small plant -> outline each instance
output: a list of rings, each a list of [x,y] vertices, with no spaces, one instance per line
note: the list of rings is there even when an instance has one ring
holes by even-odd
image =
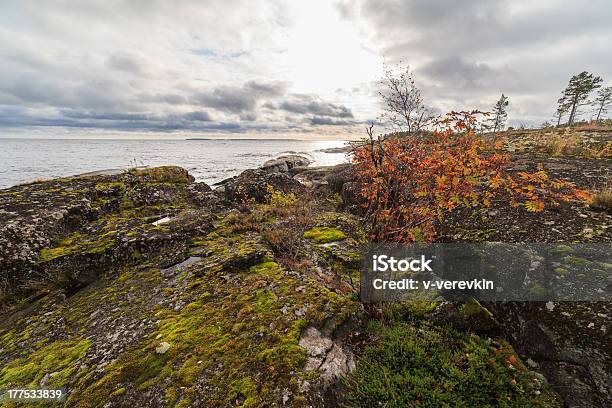
[[[267,187],[267,191],[270,195],[268,201],[270,205],[276,208],[284,208],[293,206],[299,201],[294,193],[285,193],[281,191],[275,190],[273,186],[269,185]]]
[[[595,158],[601,158],[603,159],[612,157],[612,142],[593,144],[586,143],[580,139],[576,133],[569,135],[556,134],[550,135],[544,135],[538,143],[539,148],[543,150],[547,154],[554,157],[569,156]]]
[[[392,321],[386,324],[370,320],[367,331],[376,336],[376,343],[366,346],[355,371],[344,380],[347,390],[345,406],[356,407],[382,406],[387,407],[530,407],[561,407],[562,403],[559,397],[546,386],[539,383],[536,376],[525,367],[508,344],[502,342],[499,349],[492,348],[489,342],[473,335],[462,333],[451,328],[438,327],[426,322],[411,324],[400,321]]]
[[[542,212],[547,204],[554,206],[563,201],[588,198],[588,194],[567,181],[551,179],[543,170],[535,173],[520,172],[515,175],[506,170],[509,163],[509,157],[503,149],[503,141],[491,142],[477,136],[474,130],[478,126],[477,115],[487,115],[478,111],[466,112],[451,112],[440,123],[440,128],[429,137],[374,139],[371,126],[368,130],[369,142],[355,149],[353,159],[358,177],[362,184],[361,194],[365,209],[365,221],[369,226],[372,239],[379,242],[430,242],[435,238],[437,225],[443,222],[447,214],[459,207],[489,207],[495,197],[503,195],[512,207],[522,207],[531,212]]]
[[[612,187],[608,186],[600,191],[593,195],[590,205],[594,208],[606,210],[612,210]]]

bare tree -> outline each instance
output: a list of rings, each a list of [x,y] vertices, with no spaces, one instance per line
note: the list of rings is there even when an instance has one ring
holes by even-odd
[[[600,119],[601,114],[607,112],[608,108],[612,103],[612,87],[606,87],[599,90],[597,96],[593,102],[597,109],[597,115],[596,120]]]
[[[409,66],[403,66],[401,63],[392,68],[384,65],[384,75],[381,81],[382,88],[379,93],[385,103],[385,107],[381,116],[383,120],[389,121],[396,130],[404,131],[410,134],[423,129],[432,124],[436,121],[437,117],[433,108],[428,107],[424,104],[420,89],[415,84],[414,78]]]

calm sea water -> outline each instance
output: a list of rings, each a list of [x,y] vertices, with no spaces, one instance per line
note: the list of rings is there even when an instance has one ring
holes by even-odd
[[[237,174],[246,169],[260,166],[265,161],[288,152],[308,153],[317,165],[332,165],[346,161],[346,155],[341,153],[325,153],[316,150],[345,145],[343,141],[267,140],[109,140],[30,139],[0,139],[0,189],[39,178],[46,179],[74,175],[92,171],[139,166],[156,166],[170,164],[186,168],[197,180],[212,184],[226,178]]]

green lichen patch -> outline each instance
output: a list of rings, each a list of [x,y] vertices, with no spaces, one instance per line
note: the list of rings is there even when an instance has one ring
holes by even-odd
[[[314,227],[304,233],[304,238],[311,239],[317,243],[323,244],[326,243],[330,243],[336,241],[340,241],[346,239],[346,234],[341,230],[335,228],[327,227]]]

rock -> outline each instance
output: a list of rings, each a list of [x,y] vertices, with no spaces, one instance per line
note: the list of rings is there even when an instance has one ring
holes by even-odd
[[[338,193],[338,194],[342,193],[344,184],[347,183],[356,181],[356,176],[352,164],[348,163],[344,163],[335,166],[331,169],[328,175],[326,175],[324,179],[328,184],[332,192]]]
[[[321,166],[317,167],[298,167],[291,170],[290,173],[294,174],[293,178],[309,188],[316,188],[322,185],[326,185],[328,183],[325,179],[333,170],[333,166]]]
[[[165,354],[170,348],[170,344],[166,342],[161,342],[159,345],[155,350],[157,354]]]
[[[457,329],[478,332],[488,332],[499,328],[499,323],[488,309],[480,304],[476,299],[471,298],[464,303],[459,305],[455,303],[447,302],[443,302],[438,305],[432,314],[435,319],[447,322]]]
[[[189,174],[186,169],[176,166],[162,166],[158,167],[137,169],[130,170],[128,173],[143,182],[156,182],[179,183],[191,183],[196,179]]]
[[[510,339],[518,353],[527,357],[534,363],[540,366],[542,372],[565,401],[566,406],[575,407],[609,406],[612,399],[612,381],[608,373],[612,370],[612,357],[609,352],[609,338],[605,331],[589,329],[589,324],[595,322],[594,327],[611,327],[610,302],[500,302],[487,304],[496,318],[506,338]]]
[[[270,172],[285,173],[292,169],[296,167],[300,167],[307,166],[313,161],[303,156],[295,155],[286,155],[275,159],[269,160],[264,163],[261,168],[266,171]]]
[[[353,147],[349,145],[345,145],[347,146],[318,149],[317,151],[319,152],[328,153],[349,153],[352,149]]]
[[[305,369],[309,371],[315,370],[319,371],[321,384],[323,389],[327,389],[334,384],[344,375],[354,370],[355,366],[354,358],[350,352],[345,351],[340,343],[334,341],[330,338],[325,336],[316,328],[311,326],[307,328],[300,340],[298,345],[305,349],[308,357]]]
[[[179,217],[174,216],[176,206],[189,199],[190,193],[207,194],[219,202],[206,184],[200,182],[191,190],[191,177],[186,170],[173,166],[133,170],[127,172],[73,177],[17,186],[0,192],[0,294],[20,293],[24,295],[36,288],[51,286],[74,290],[95,280],[99,273],[110,273],[133,256],[144,257],[163,254],[171,263],[175,258],[184,259],[189,234],[210,229],[210,206],[204,211],[186,211]],[[143,215],[126,217],[111,215],[119,211],[128,211],[136,207],[147,208]],[[157,208],[168,204],[173,210],[163,212]]]
[[[265,202],[269,195],[271,188],[284,193],[293,193],[300,194],[306,191],[304,186],[286,174],[280,173],[269,172],[262,169],[249,169],[237,176],[224,182],[222,193],[227,201],[234,202],[244,202],[252,199],[257,202]]]

